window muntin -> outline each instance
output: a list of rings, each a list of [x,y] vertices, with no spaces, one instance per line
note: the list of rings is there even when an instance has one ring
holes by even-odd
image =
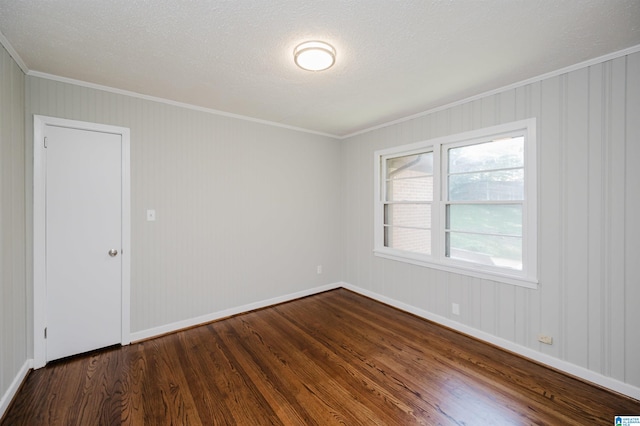
[[[522,248],[522,205],[524,201],[524,136],[516,135],[511,137],[490,139],[482,142],[472,141],[463,143],[459,146],[443,148],[444,155],[443,161],[447,169],[445,212],[445,257],[490,266],[521,271],[523,267]]]
[[[427,255],[431,253],[431,206],[433,199],[433,152],[424,151],[406,155],[385,157],[383,161],[384,178],[385,178],[383,207],[384,247]]]
[[[449,174],[461,173],[518,168],[524,168],[524,136],[516,136],[514,137],[503,137],[492,139],[482,142],[473,142],[457,147],[449,149]]]
[[[448,195],[450,201],[480,200],[522,200],[524,196],[524,169],[510,169],[449,175],[448,179],[449,189]]]
[[[375,254],[383,257],[513,284],[535,288],[537,281],[537,229],[535,119],[531,119],[379,151],[375,152],[376,168]]]
[[[395,204],[385,204],[385,225],[394,226],[401,226],[422,229],[429,229],[431,225],[431,204],[418,204],[399,203]]]
[[[449,204],[447,207],[447,228],[455,231],[522,237],[522,204]]]

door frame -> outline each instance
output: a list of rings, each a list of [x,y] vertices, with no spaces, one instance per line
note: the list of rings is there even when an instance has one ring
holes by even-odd
[[[131,254],[130,235],[131,231],[130,212],[130,132],[129,128],[66,119],[39,115],[34,115],[34,133],[33,146],[34,150],[33,179],[33,293],[33,368],[40,368],[46,365],[46,341],[45,336],[46,318],[46,164],[44,137],[46,126],[53,126],[115,134],[120,135],[122,139],[122,154],[121,158],[122,182],[121,192],[122,200],[122,242],[121,253],[122,257],[121,294],[121,344],[126,345],[130,343],[130,264]]]

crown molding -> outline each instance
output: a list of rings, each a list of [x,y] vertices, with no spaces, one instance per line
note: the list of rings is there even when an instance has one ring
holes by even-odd
[[[161,103],[211,114],[221,116],[287,129],[337,139],[341,138],[336,135],[288,125],[280,123],[227,112],[175,101],[168,99],[152,96],[83,81],[36,71],[30,70],[4,34],[0,30],[0,43],[7,51],[24,73],[25,75],[71,84],[79,86],[137,98]]]
[[[25,74],[28,74],[29,70],[25,63],[17,52],[8,40],[0,30],[0,44],[4,47],[20,68]]]
[[[489,96],[495,95],[500,93],[564,74],[583,68],[595,65],[635,53],[640,52],[640,44],[588,60],[537,76],[495,89],[414,114],[344,135],[337,135],[298,127],[261,119],[180,102],[130,91],[54,75],[36,71],[31,71],[0,30],[0,42],[26,75],[42,78],[128,96],[221,116],[307,133],[342,140],[408,121],[451,108]]]
[[[640,52],[640,45],[636,45],[625,49],[614,52],[569,66],[537,76],[496,89],[491,90],[440,106],[429,109],[425,111],[384,123],[345,135],[338,138],[342,140],[367,133],[376,130],[422,117],[433,113],[451,108],[489,96],[497,94],[544,80],[550,78],[565,74],[573,71],[615,59],[635,53]]]
[[[137,98],[161,103],[206,113],[272,126],[336,139],[341,139],[336,135],[288,125],[280,123],[227,112],[185,103],[175,101],[168,99],[142,94],[135,92],[64,77],[37,71],[30,70],[15,49],[0,30],[0,43],[4,47],[20,68],[26,75],[70,84],[79,86]]]
[[[69,78],[45,73],[37,71],[29,71],[26,75],[74,85],[93,89],[155,102],[211,114],[221,116],[277,127],[336,139],[340,139],[339,136],[327,133],[312,130],[288,125],[280,123],[223,111],[175,101],[169,99],[147,95],[131,91]]]

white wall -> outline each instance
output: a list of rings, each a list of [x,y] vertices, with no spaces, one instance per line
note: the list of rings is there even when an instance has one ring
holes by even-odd
[[[208,113],[32,76],[26,79],[27,148],[31,156],[32,114],[38,114],[127,127],[131,129],[132,258],[131,285],[131,322],[132,339],[163,326],[336,282],[342,278],[342,249],[338,242],[341,234],[340,159],[340,142],[331,138]],[[157,221],[146,222],[146,208],[156,209]],[[316,265],[323,265],[323,274],[316,274]]]
[[[4,48],[0,45],[0,418],[9,400],[3,397],[12,386],[15,388],[20,382],[15,380],[21,371],[26,374],[25,363],[28,359],[27,348],[26,290],[25,183],[24,177],[25,167],[24,134],[24,74]]]
[[[640,219],[640,52],[501,92],[347,139],[342,148],[345,183],[343,190],[345,233],[342,240],[346,250],[345,281],[352,285],[460,324],[465,328],[478,331],[636,387],[640,387],[640,331]],[[533,290],[397,262],[373,256],[373,152],[379,149],[480,128],[536,116],[538,125],[539,221],[539,289]],[[553,336],[555,343],[551,347],[536,342],[538,332]],[[461,316],[451,315],[451,303],[460,303]]]

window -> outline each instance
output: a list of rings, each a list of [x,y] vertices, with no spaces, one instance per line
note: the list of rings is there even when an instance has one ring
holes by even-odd
[[[427,254],[431,254],[431,211],[433,199],[433,152],[422,152],[416,154],[387,158],[385,166],[385,200],[383,200],[384,208],[384,246],[411,252]]]
[[[534,288],[537,282],[536,177],[535,118],[376,152],[375,255],[388,258]]]

